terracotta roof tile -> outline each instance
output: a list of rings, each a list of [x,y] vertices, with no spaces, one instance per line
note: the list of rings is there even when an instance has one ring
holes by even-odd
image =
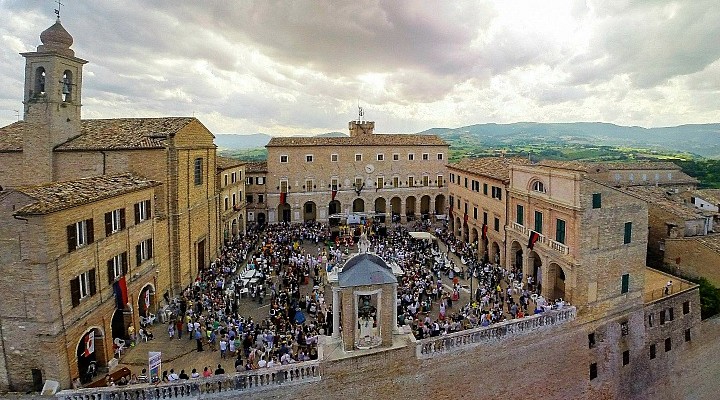
[[[246,170],[245,168],[246,173],[256,173],[267,172],[267,161],[262,161],[260,162],[251,162],[246,164]]]
[[[19,121],[0,128],[0,152],[11,152],[22,151],[23,141],[23,133],[27,127],[27,124],[23,121]]]
[[[161,183],[127,174],[112,176],[101,176],[63,182],[55,182],[37,186],[21,187],[12,189],[33,198],[33,202],[19,209],[16,214],[23,215],[45,214],[89,203],[156,186]]]
[[[715,206],[720,205],[720,189],[701,189],[699,190],[695,190],[691,192],[693,196],[697,197],[714,204]]]
[[[509,173],[510,165],[529,165],[530,163],[527,159],[518,157],[484,157],[480,158],[466,158],[456,163],[447,165],[449,168],[458,170],[473,174],[485,176],[505,182],[509,181]]]
[[[240,160],[222,156],[216,156],[216,166],[218,170],[224,170],[244,165],[247,163]]]
[[[675,197],[673,193],[668,195],[667,188],[651,186],[634,186],[621,189],[644,200],[650,204],[657,206],[682,219],[687,220],[703,218],[703,213],[692,205],[684,203],[680,197]]]
[[[715,234],[711,235],[703,236],[699,236],[695,239],[704,244],[713,250],[719,253],[720,253],[720,234]]]
[[[591,164],[586,162],[578,161],[569,161],[547,160],[542,160],[535,165],[548,167],[553,168],[563,169],[576,171],[587,172],[591,166]]]
[[[81,134],[56,147],[56,150],[101,150],[124,149],[153,148],[165,148],[164,141],[192,122],[196,118],[188,117],[164,117],[162,118],[134,118],[96,119],[82,120]]]
[[[447,146],[448,144],[442,139],[435,135],[399,134],[370,134],[353,137],[273,137],[265,147],[307,146],[409,146],[428,145]]]

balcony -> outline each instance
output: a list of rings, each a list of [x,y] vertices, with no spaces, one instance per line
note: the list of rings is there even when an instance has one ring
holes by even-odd
[[[561,254],[565,255],[569,254],[569,247],[561,243],[554,240],[550,239],[543,235],[539,233],[539,237],[536,243],[540,243]],[[513,230],[523,235],[524,236],[529,237],[532,231],[526,227],[516,222],[514,222],[511,226]]]

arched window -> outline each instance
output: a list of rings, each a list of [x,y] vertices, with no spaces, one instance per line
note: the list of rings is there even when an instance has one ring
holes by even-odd
[[[45,89],[46,73],[44,67],[37,67],[35,74],[34,95],[45,95]]]
[[[539,181],[534,181],[532,184],[532,190],[535,191],[543,193],[547,192],[546,191],[543,182]]]
[[[72,80],[72,72],[68,70],[63,73],[62,86],[62,100],[65,102],[71,102],[71,95],[73,83]]]

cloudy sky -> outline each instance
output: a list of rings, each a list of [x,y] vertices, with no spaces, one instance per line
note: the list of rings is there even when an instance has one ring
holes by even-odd
[[[720,121],[720,9],[716,0],[666,0],[430,1],[315,0],[311,1],[63,0],[62,23],[73,37],[76,55],[89,61],[84,69],[83,116],[89,118],[196,115],[213,133],[310,134],[346,130],[348,121],[357,117],[358,102],[365,108],[365,118],[375,121],[377,132],[415,132],[434,127],[456,127],[478,123],[598,121],[649,127]],[[0,0],[0,126],[16,120],[15,110],[22,110],[24,60],[18,53],[34,50],[39,43],[39,33],[54,23],[53,0]]]

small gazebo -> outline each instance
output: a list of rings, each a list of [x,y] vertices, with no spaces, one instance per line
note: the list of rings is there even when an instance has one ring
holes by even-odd
[[[342,335],[342,345],[345,351],[350,351],[356,349],[368,349],[376,347],[392,347],[392,335],[397,331],[397,309],[396,305],[397,291],[397,279],[391,267],[381,258],[375,254],[367,253],[368,247],[363,243],[359,243],[360,252],[346,261],[343,267],[337,273],[337,280],[333,287],[333,327],[342,326],[342,334],[339,329],[333,329],[333,337],[338,338]],[[342,322],[340,314],[342,310]]]

